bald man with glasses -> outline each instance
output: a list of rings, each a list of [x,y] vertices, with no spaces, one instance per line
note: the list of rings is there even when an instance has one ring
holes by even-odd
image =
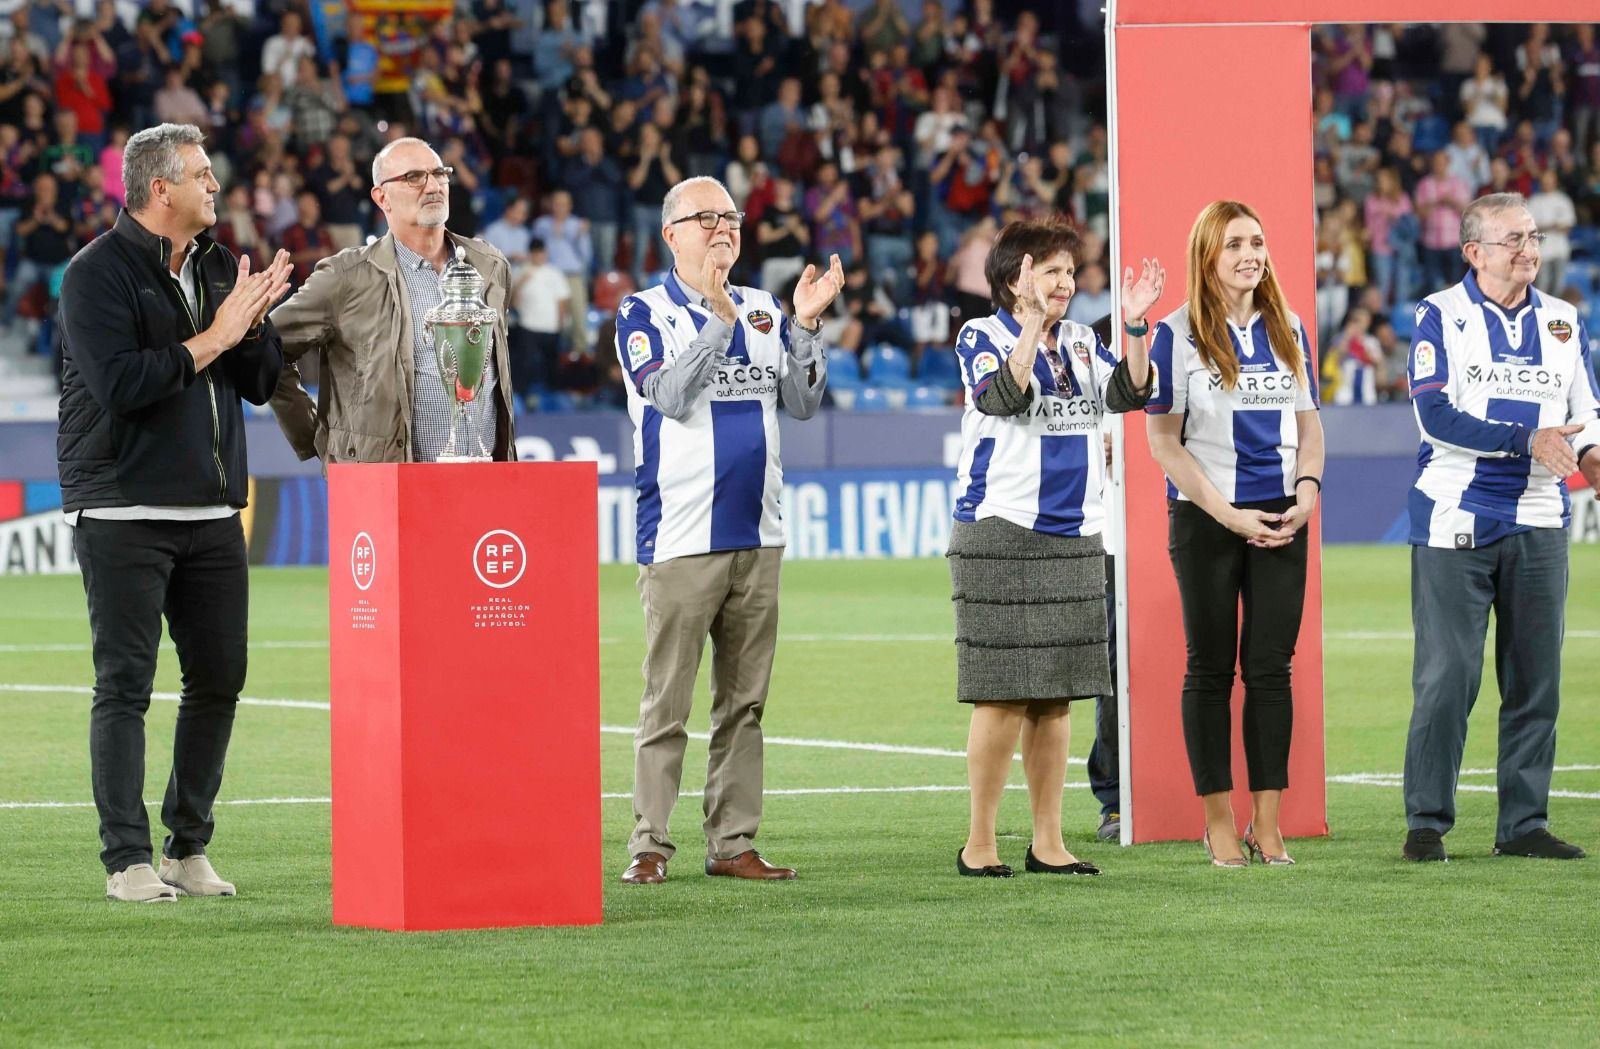
[[[384,147],[373,160],[371,197],[387,218],[389,233],[370,244],[348,249],[319,262],[305,284],[270,315],[283,340],[285,365],[271,403],[282,430],[301,459],[319,457],[324,463],[433,461],[444,452],[449,436],[451,403],[423,325],[424,314],[441,300],[442,269],[459,247],[486,282],[485,299],[497,312],[494,350],[480,394],[465,410],[470,430],[496,461],[514,459],[513,407],[505,314],[511,281],[507,258],[489,243],[449,233],[449,189],[454,172],[425,141],[402,137]],[[313,352],[318,365],[316,401],[307,393],[298,362]]]
[[[676,184],[665,196],[659,222],[674,263],[662,283],[625,298],[618,308],[615,349],[626,372],[629,410],[635,429],[638,582],[645,618],[645,683],[635,741],[634,825],[624,883],[659,884],[675,851],[667,822],[678,796],[695,682],[707,638],[711,643],[711,735],[704,800],[707,875],[763,880],[793,880],[796,871],[769,863],[753,847],[763,808],[763,715],[776,643],[779,579],[784,537],[778,502],[783,485],[777,411],[805,420],[817,411],[827,379],[819,319],[844,285],[837,255],[824,273],[808,266],[793,291],[792,320],[775,291],[733,286],[727,278],[739,255],[743,218],[720,181],[702,175]]]

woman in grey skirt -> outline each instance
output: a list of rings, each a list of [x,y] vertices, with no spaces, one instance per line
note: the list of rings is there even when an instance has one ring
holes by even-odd
[[[1060,819],[1069,737],[1068,702],[1110,692],[1102,541],[1104,468],[1098,424],[1105,413],[1139,409],[1152,391],[1144,315],[1160,296],[1165,274],[1156,260],[1144,260],[1139,277],[1127,269],[1121,286],[1128,354],[1119,363],[1089,327],[1063,319],[1072,294],[1080,241],[1070,225],[1054,222],[1012,222],[999,232],[985,263],[996,314],[966,323],[956,344],[967,394],[957,502],[949,552],[957,633],[958,700],[973,704],[967,752],[971,802],[970,832],[956,862],[962,876],[1012,877],[1013,870],[999,859],[994,825],[1019,735],[1034,825],[1025,869],[1040,873],[1099,874],[1098,868],[1065,850]]]

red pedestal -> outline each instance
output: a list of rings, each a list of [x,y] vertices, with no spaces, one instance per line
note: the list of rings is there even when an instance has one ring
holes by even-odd
[[[596,505],[597,471],[592,463],[334,465],[329,470],[333,904],[334,924],[406,930],[598,923],[602,916]]]

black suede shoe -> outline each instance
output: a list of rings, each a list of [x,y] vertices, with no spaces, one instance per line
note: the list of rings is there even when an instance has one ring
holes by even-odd
[[[1586,852],[1580,847],[1566,842],[1554,836],[1546,828],[1537,828],[1504,843],[1496,842],[1493,851],[1495,855],[1516,856],[1549,859],[1581,859],[1586,857]]]
[[[1102,873],[1098,867],[1091,863],[1084,861],[1078,861],[1063,865],[1054,865],[1045,863],[1037,859],[1032,852],[1030,845],[1025,858],[1025,869],[1031,873],[1049,873],[1054,874],[1098,876]]]
[[[985,877],[1010,878],[1014,876],[1014,870],[1007,865],[1001,864],[978,867],[970,867],[966,865],[962,857],[963,848],[958,848],[957,861],[958,872],[961,876],[974,877]]]
[[[1448,856],[1442,842],[1442,837],[1438,831],[1431,829],[1419,829],[1409,831],[1401,854],[1405,860],[1415,862],[1448,862]]]

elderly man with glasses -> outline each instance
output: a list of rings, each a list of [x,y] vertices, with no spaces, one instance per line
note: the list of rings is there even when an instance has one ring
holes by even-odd
[[[627,395],[635,432],[638,583],[646,624],[645,683],[635,741],[634,825],[624,883],[660,884],[675,850],[667,824],[679,792],[690,709],[705,641],[711,639],[711,736],[704,801],[707,875],[763,880],[792,880],[796,871],[769,863],[753,848],[762,810],[763,748],[761,725],[776,642],[779,582],[784,534],[778,505],[782,486],[777,409],[804,420],[818,409],[827,378],[819,318],[844,286],[843,268],[835,255],[824,274],[807,265],[793,294],[793,320],[773,292],[729,285],[728,275],[739,255],[743,220],[722,182],[695,176],[670,188],[661,209],[661,230],[674,262],[663,283],[626,298],[617,309],[616,352],[628,376]]]
[[[1479,688],[1490,608],[1496,619],[1496,670],[1500,692],[1496,854],[1573,860],[1586,854],[1548,831],[1548,799],[1554,760],[1568,568],[1569,476],[1580,471],[1600,498],[1600,398],[1585,329],[1573,305],[1535,290],[1542,237],[1520,194],[1482,196],[1466,207],[1459,230],[1463,254],[1472,271],[1459,283],[1419,303],[1409,369],[1410,392],[1422,436],[1418,475],[1409,497],[1414,636],[1414,704],[1405,757],[1404,794],[1408,832],[1402,855],[1412,861],[1446,861],[1442,838],[1455,823],[1455,793],[1471,710]]]
[[[371,197],[386,216],[390,232],[372,243],[347,249],[319,262],[305,284],[271,314],[283,341],[285,365],[271,404],[282,429],[301,460],[319,456],[324,463],[433,461],[446,451],[452,402],[439,375],[436,356],[422,324],[425,313],[442,300],[441,272],[458,247],[485,280],[485,301],[500,314],[494,329],[494,348],[479,395],[465,407],[469,449],[481,442],[496,461],[513,459],[513,409],[505,313],[510,285],[509,264],[502,252],[482,240],[464,238],[447,231],[452,170],[422,139],[400,138],[386,145],[373,159]],[[307,393],[298,362],[308,353],[316,353],[318,396],[315,402]]]

